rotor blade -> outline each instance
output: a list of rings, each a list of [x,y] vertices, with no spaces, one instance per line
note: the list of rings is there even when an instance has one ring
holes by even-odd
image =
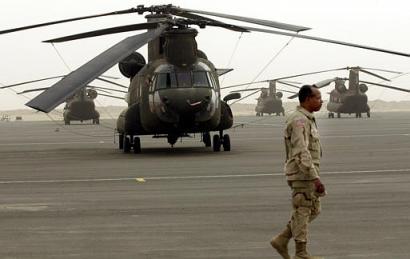
[[[314,85],[318,88],[322,88],[329,85],[331,83],[337,80],[337,78],[333,78],[331,79],[327,79],[314,84],[312,85]]]
[[[408,89],[401,88],[387,85],[375,83],[370,82],[366,81],[362,81],[360,80],[361,83],[369,84],[378,86],[387,88],[396,90],[405,92],[410,93],[410,90]]]
[[[100,89],[107,90],[111,91],[124,93],[128,93],[127,91],[119,90],[110,88],[95,86],[88,85],[88,87],[95,89]]]
[[[221,76],[230,72],[234,70],[232,68],[228,69],[218,69],[217,67],[216,72],[218,76]]]
[[[277,91],[284,92],[288,93],[297,94],[296,92],[285,90],[281,89],[277,89]]]
[[[103,77],[111,79],[121,79],[118,77],[105,75],[101,75],[101,77]]]
[[[130,9],[122,10],[118,11],[100,14],[73,18],[60,20],[48,22],[37,24],[26,26],[15,28],[0,31],[0,34],[4,34],[18,31],[47,26],[56,24],[81,20],[92,18],[107,16],[112,15],[126,14],[136,12],[136,8],[132,8]]]
[[[287,80],[285,81],[286,80],[281,80],[281,82],[283,82],[293,84],[303,84],[300,82]],[[274,80],[279,81],[277,79]]]
[[[308,75],[316,74],[320,73],[336,71],[342,70],[346,70],[347,69],[345,66],[344,68],[340,68],[325,70],[313,72],[306,73],[289,76],[283,77],[267,80],[258,81],[240,84],[223,87],[219,88],[221,89],[225,89],[237,87],[247,85],[258,83],[262,83],[272,81],[274,80],[281,83],[286,82],[281,79],[285,79],[297,77]],[[300,87],[294,86],[295,87],[299,88]],[[300,83],[298,82],[293,82],[296,83]],[[288,82],[284,83],[284,84],[288,83]],[[290,84],[291,82],[289,80]]]
[[[386,81],[390,81],[390,80],[386,78],[371,72],[365,70],[361,68],[359,68],[360,71],[364,73],[368,74],[383,80]]]
[[[39,79],[35,80],[27,81],[10,85],[7,85],[0,87],[0,89],[3,89],[12,87],[26,84],[38,82],[48,80],[59,78],[66,76],[67,75],[59,75],[61,76],[56,76]],[[122,87],[126,88],[128,88],[124,86],[108,80],[104,80],[107,82],[111,83],[116,84]],[[109,78],[118,79],[117,77],[107,76],[102,75],[101,77],[105,77]],[[101,78],[96,78],[99,79]],[[105,79],[100,79],[103,80]]]
[[[224,18],[240,21],[245,22],[271,27],[279,29],[287,30],[291,31],[298,32],[306,30],[309,30],[310,28],[302,26],[293,25],[289,24],[266,20],[246,17],[226,14],[197,10],[181,8],[176,7],[174,10],[179,10],[183,12],[202,14]],[[243,28],[245,27],[239,26]]]
[[[259,81],[244,83],[242,84],[232,85],[224,87],[220,87],[220,89],[224,89],[233,88],[246,85],[254,84],[258,83],[269,82],[269,80],[262,80],[264,81]]]
[[[325,70],[312,72],[300,74],[278,78],[275,80],[280,80],[285,79],[297,77],[308,75],[323,73],[328,72],[338,71],[342,70],[346,70],[348,68],[344,67],[346,68],[340,68]]]
[[[371,70],[385,72],[393,73],[398,74],[402,74],[402,72],[387,70],[383,69],[371,68],[367,68],[359,67],[362,69]]]
[[[16,94],[22,94],[32,92],[40,91],[49,89],[51,87],[44,87],[42,88],[30,89],[22,91],[23,92],[19,92]]]
[[[120,87],[123,88],[127,89],[128,87],[118,83],[105,79],[101,78],[102,77],[97,77],[96,79],[101,81],[109,83]]]
[[[266,89],[268,88],[264,87],[262,88],[252,88],[240,90],[236,90],[229,92],[232,93],[239,92],[252,91]]]
[[[152,22],[148,23],[144,23],[128,25],[108,28],[99,30],[91,31],[83,33],[66,36],[43,41],[43,42],[48,43],[56,43],[69,41],[86,38],[99,36],[111,34],[131,31],[147,29],[154,29],[158,27],[159,23],[155,22]]]
[[[32,108],[45,112],[49,112],[64,101],[68,97],[74,94],[75,91],[85,86],[90,82],[101,75],[107,70],[153,39],[158,37],[166,29],[166,25],[160,25],[159,28],[137,35],[129,37],[116,44],[79,68],[71,73],[55,84],[49,89],[45,91],[27,103],[25,104]]]
[[[176,8],[172,8],[171,11],[172,14],[178,16],[187,18],[200,24],[203,23],[206,25],[223,27],[234,31],[243,32],[249,32],[249,31],[238,26],[228,24],[212,19],[202,16],[190,13],[178,11],[176,11]]]
[[[369,46],[362,45],[351,43],[339,41],[323,38],[310,36],[284,32],[271,30],[242,26],[240,27],[247,29],[251,31],[256,31],[260,32],[276,34],[288,36],[293,37],[306,39],[325,42],[341,45],[349,46],[359,48],[371,50],[376,51],[383,52],[391,54],[405,56],[410,58],[410,54],[401,52],[383,49]]]
[[[300,87],[287,82],[283,81],[276,80],[276,82],[282,84],[293,87],[294,88],[300,89]]]
[[[53,79],[64,77],[66,75],[62,75],[60,76],[56,76],[44,78],[35,80],[27,81],[23,82],[10,85],[7,85],[0,87],[0,89],[10,88],[11,87],[27,84],[37,82]]]
[[[288,99],[293,99],[297,97],[298,97],[298,93],[297,93],[293,95],[288,97]]]
[[[111,95],[109,95],[98,93],[98,95],[109,97],[113,98],[118,99],[124,100],[124,97],[119,97]]]
[[[231,103],[231,106],[236,103],[242,100],[255,94],[259,92],[260,91],[262,90],[260,89],[254,92],[239,99],[238,99]]]

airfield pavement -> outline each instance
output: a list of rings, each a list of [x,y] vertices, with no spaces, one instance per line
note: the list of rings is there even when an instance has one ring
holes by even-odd
[[[218,258],[245,259],[280,258],[269,245],[270,238],[284,228],[290,214],[290,192],[283,175],[284,150],[282,136],[284,118],[275,116],[255,117],[235,117],[236,122],[247,122],[243,125],[229,131],[233,151],[216,153],[199,142],[200,138],[185,138],[172,148],[162,139],[153,139],[147,136],[142,137],[142,154],[122,154],[114,142],[114,120],[103,120],[101,125],[75,125],[65,126],[55,122],[0,122],[0,258],[136,258],[140,259],[201,258]],[[410,113],[376,113],[370,118],[357,119],[352,117],[337,119],[317,118],[324,152],[321,168],[322,181],[326,184],[328,195],[322,201],[322,213],[310,226],[310,251],[327,259],[365,258],[378,259],[399,259],[410,258]],[[294,252],[293,241],[290,248]]]

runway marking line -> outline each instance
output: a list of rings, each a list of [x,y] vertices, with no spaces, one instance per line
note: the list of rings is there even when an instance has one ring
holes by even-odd
[[[140,183],[143,183],[149,180],[181,180],[204,179],[227,178],[257,177],[278,176],[284,176],[284,173],[263,173],[259,174],[248,174],[226,175],[220,175],[198,176],[162,176],[154,177],[122,178],[102,178],[80,179],[54,180],[32,180],[0,181],[0,184],[37,184],[60,183],[66,183],[89,182],[103,182],[136,181]],[[410,172],[410,168],[405,169],[396,169],[374,170],[341,171],[325,172],[321,172],[321,175],[328,175],[351,174],[369,174],[382,173],[395,172],[397,173]]]

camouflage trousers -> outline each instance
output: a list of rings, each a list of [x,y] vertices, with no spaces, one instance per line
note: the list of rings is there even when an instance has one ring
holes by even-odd
[[[320,200],[319,196],[315,192],[315,187],[313,181],[293,181],[290,183],[292,190],[292,205],[293,209],[290,222],[292,235],[295,241],[302,242],[307,242],[308,231],[308,227],[309,223],[315,219],[319,214],[321,209]]]

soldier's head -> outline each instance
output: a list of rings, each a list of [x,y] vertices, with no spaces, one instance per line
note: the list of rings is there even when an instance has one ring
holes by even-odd
[[[318,88],[314,85],[303,85],[300,89],[298,95],[299,101],[301,106],[310,112],[314,112],[319,111],[322,105],[323,101],[321,97],[321,94]]]

